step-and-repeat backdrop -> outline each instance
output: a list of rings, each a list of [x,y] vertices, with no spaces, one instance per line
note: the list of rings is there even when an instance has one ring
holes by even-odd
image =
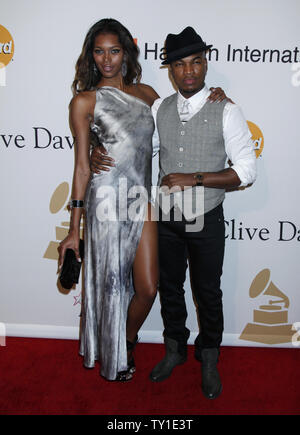
[[[81,284],[68,291],[59,286],[57,280],[57,246],[68,232],[69,214],[66,208],[70,195],[73,168],[74,140],[70,131],[68,107],[72,95],[70,87],[74,76],[75,63],[80,53],[85,35],[92,24],[104,17],[116,18],[129,28],[140,48],[144,82],[154,87],[160,96],[165,97],[174,92],[167,69],[161,67],[162,49],[167,33],[177,33],[191,24],[213,48],[209,57],[208,86],[222,86],[228,96],[241,106],[253,136],[259,176],[253,186],[227,193],[225,203],[226,235],[226,249],[222,281],[225,321],[224,345],[299,347],[300,318],[299,249],[300,244],[299,179],[300,143],[299,115],[300,87],[299,0],[265,0],[212,0],[208,2],[197,0],[183,2],[176,0],[135,0],[108,2],[72,0],[54,0],[50,2],[38,0],[3,0],[1,4],[0,27],[0,143],[1,211],[0,336],[9,335],[39,337],[78,338],[81,304]],[[162,342],[162,324],[158,297],[141,333],[142,342]],[[190,342],[194,340],[199,327],[188,276],[186,278],[186,297],[189,310],[188,325],[192,332]],[[153,184],[157,181],[158,157],[154,161]]]

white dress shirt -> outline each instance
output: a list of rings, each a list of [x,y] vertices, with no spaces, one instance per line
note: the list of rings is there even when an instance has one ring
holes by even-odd
[[[254,144],[246,121],[240,108],[235,104],[227,102],[224,108],[223,117],[223,135],[226,154],[233,165],[231,167],[237,174],[241,181],[240,186],[245,186],[254,182],[256,178],[256,157],[254,149]],[[210,91],[205,85],[203,89],[188,99],[189,105],[189,113],[187,120],[191,119],[204,105],[207,101]],[[160,147],[159,135],[157,129],[157,124],[156,120],[158,108],[164,99],[158,98],[154,103],[152,107],[152,112],[155,123],[155,129],[153,137],[153,156],[156,155]],[[187,99],[182,96],[178,91],[177,106],[180,115],[184,103]]]

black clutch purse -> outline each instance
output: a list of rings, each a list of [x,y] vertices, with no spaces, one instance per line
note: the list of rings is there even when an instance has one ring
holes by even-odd
[[[76,258],[75,253],[72,249],[67,249],[66,251],[64,260],[59,278],[61,285],[66,289],[71,289],[73,285],[78,283],[81,267],[81,262],[78,262]],[[84,257],[84,240],[80,239],[79,248],[79,252],[82,261]]]

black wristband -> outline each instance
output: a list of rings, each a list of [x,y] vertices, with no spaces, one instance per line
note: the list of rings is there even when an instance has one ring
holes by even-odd
[[[71,200],[69,204],[69,205],[71,209],[74,208],[82,208],[84,205],[84,201],[82,200]]]

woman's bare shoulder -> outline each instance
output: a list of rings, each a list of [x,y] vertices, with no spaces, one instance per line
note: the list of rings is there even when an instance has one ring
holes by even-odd
[[[142,83],[138,84],[138,85],[141,91],[150,96],[156,99],[160,97],[159,96],[155,90],[149,85]]]
[[[82,91],[72,97],[70,104],[73,105],[79,106],[83,106],[91,104],[91,102],[95,101],[95,91]]]
[[[134,85],[136,86],[137,96],[145,101],[148,105],[152,106],[153,103],[159,96],[153,88],[146,84],[141,83]]]
[[[96,92],[94,91],[82,91],[74,96],[71,100],[70,103],[70,110],[76,111],[77,112],[78,111],[82,113],[88,113],[88,114],[92,112],[94,108],[96,99]]]

